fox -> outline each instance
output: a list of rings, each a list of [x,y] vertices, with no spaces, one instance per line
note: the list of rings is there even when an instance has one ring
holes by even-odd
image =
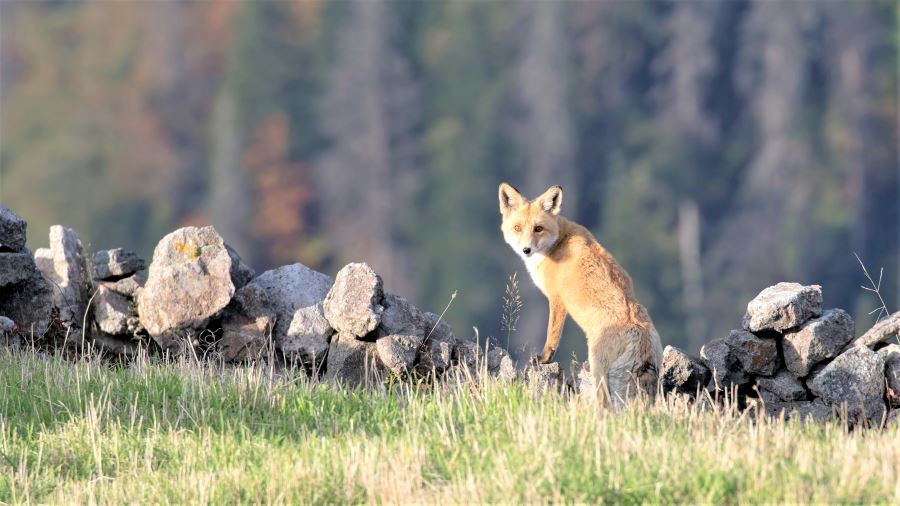
[[[552,186],[534,200],[528,200],[514,187],[504,181],[499,187],[501,229],[505,242],[522,258],[533,282],[549,302],[549,317],[546,339],[541,356],[533,358],[542,364],[549,363],[556,352],[567,317],[571,317],[584,332],[587,340],[590,369],[595,381],[597,400],[603,405],[618,409],[639,396],[651,400],[655,397],[662,352],[660,337],[646,309],[636,298],[631,277],[585,227],[567,219],[560,214],[563,197],[562,186]]]

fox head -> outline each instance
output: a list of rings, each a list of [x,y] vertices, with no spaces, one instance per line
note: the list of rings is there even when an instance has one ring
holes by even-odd
[[[499,187],[499,201],[502,218],[501,228],[505,240],[526,262],[531,258],[544,256],[556,243],[559,238],[559,216],[562,200],[562,187],[552,186],[538,197],[530,201],[526,199],[512,186],[502,182]]]

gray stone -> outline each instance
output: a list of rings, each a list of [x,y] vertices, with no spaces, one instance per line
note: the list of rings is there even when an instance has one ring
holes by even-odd
[[[311,370],[317,372],[323,368],[331,337],[335,332],[324,316],[322,303],[298,309],[294,314],[286,334],[279,342],[278,346],[287,357],[298,358],[304,363],[310,366]]]
[[[12,346],[19,344],[19,339],[16,332],[17,328],[14,321],[4,316],[0,316],[0,343]]]
[[[276,319],[272,335],[275,347],[289,354],[297,353],[300,349],[295,347],[297,343],[288,337],[289,330],[296,313],[299,309],[313,307],[322,303],[332,284],[332,279],[328,276],[313,270],[300,263],[296,263],[264,272],[236,292],[234,300],[241,314],[247,317],[272,316]]]
[[[94,279],[99,280],[113,280],[129,276],[137,272],[142,270],[146,267],[144,259],[140,258],[135,252],[119,248],[107,250],[101,250],[96,253],[93,259]]]
[[[690,356],[678,348],[671,346],[667,346],[664,351],[662,361],[660,378],[662,389],[665,394],[672,392],[694,395],[706,388],[712,376],[711,371],[700,360]]]
[[[93,317],[103,333],[114,335],[123,335],[135,333],[141,325],[130,300],[104,286],[99,286],[92,301]]]
[[[891,407],[895,408],[900,407],[900,345],[892,344],[877,351],[878,355],[881,356],[885,364],[885,378],[887,390],[886,395]]]
[[[768,376],[773,374],[780,367],[780,361],[778,356],[777,341],[773,338],[761,338],[749,332],[741,330],[732,330],[726,339],[726,343],[731,347],[733,356],[738,359],[744,371],[748,373]]]
[[[820,399],[815,399],[807,401],[787,401],[783,400],[773,393],[761,390],[760,395],[764,403],[765,413],[770,417],[777,418],[798,420],[804,422],[826,422],[834,419],[834,410],[828,405]]]
[[[433,328],[429,325],[430,319],[426,318],[425,314],[404,298],[393,294],[387,293],[384,294],[383,311],[380,325],[386,334],[398,334],[419,336],[421,341],[427,333]]]
[[[748,304],[747,312],[743,320],[743,329],[752,332],[771,330],[779,332],[799,326],[808,320],[822,314],[822,294],[821,287],[817,285],[804,286],[797,283],[787,283],[783,282],[765,289]]]
[[[517,371],[514,362],[505,349],[495,346],[487,352],[487,365],[489,374],[503,381],[514,381],[517,377]]]
[[[133,275],[116,281],[102,281],[97,283],[97,286],[102,286],[116,293],[129,298],[136,298],[139,291],[142,289],[146,282],[146,276],[142,273],[137,273]]]
[[[788,370],[798,378],[807,376],[816,365],[828,359],[835,357],[853,337],[854,324],[852,318],[844,311],[840,309],[832,309],[825,312],[821,317],[808,321],[799,328],[784,334],[782,343],[785,363]]]
[[[453,359],[455,363],[472,371],[477,371],[483,359],[483,351],[478,343],[471,341],[457,341],[453,354]]]
[[[893,339],[900,342],[900,310],[876,323],[873,327],[851,343],[848,347],[855,346],[870,346]]]
[[[849,415],[856,420],[866,419],[879,422],[886,409],[883,400],[884,392],[884,358],[866,347],[854,347],[840,355],[810,378],[807,385],[814,394],[833,406],[846,405]]]
[[[29,340],[38,340],[44,338],[49,329],[54,311],[53,295],[54,289],[46,279],[33,269],[30,277],[19,283],[0,288],[0,313],[15,322],[19,333]]]
[[[533,364],[528,367],[526,375],[529,386],[532,388],[543,391],[548,390],[558,390],[563,383],[563,375],[562,370],[557,362],[552,362],[545,364]]]
[[[421,336],[397,334],[390,334],[376,340],[376,349],[379,358],[384,365],[393,372],[398,375],[404,375],[411,370],[415,362],[422,340]]]
[[[590,369],[588,361],[575,366],[573,376],[573,388],[576,394],[586,399],[592,399],[596,398],[596,384],[595,379]]]
[[[150,335],[162,348],[176,352],[184,349],[199,332],[205,328],[211,319],[221,313],[236,292],[230,275],[233,261],[226,250],[222,239],[213,227],[185,227],[167,235],[156,245],[147,281],[137,298],[140,321]]]
[[[806,399],[808,395],[802,383],[789,372],[785,370],[780,370],[772,377],[757,377],[757,384],[760,388],[775,395],[782,401],[797,401]]]
[[[36,272],[35,260],[30,251],[26,250],[19,252],[0,252],[0,287],[8,286],[20,283],[34,276]]]
[[[59,310],[59,319],[71,328],[81,328],[92,285],[82,244],[76,232],[60,225],[55,225],[50,228],[49,239],[50,248],[41,248],[35,251],[35,263],[38,270],[53,286],[53,303]]]
[[[381,321],[384,308],[382,304],[384,297],[382,280],[372,269],[369,265],[362,263],[351,263],[342,268],[338,273],[331,289],[325,298],[324,307],[325,316],[334,329],[342,333],[348,333],[358,337],[362,337],[375,330]]]
[[[256,271],[246,263],[234,249],[230,245],[226,244],[225,246],[227,251],[232,259],[232,264],[231,277],[236,289],[240,289],[251,281],[256,276]]]
[[[352,387],[380,384],[387,372],[379,360],[375,342],[360,341],[351,333],[342,332],[333,336],[328,353],[325,380],[339,382]]]
[[[456,345],[456,340],[450,326],[435,313],[425,313],[427,331],[423,349],[419,359],[418,369],[424,373],[436,372],[440,373],[450,367]]]
[[[274,317],[265,315],[253,317],[233,317],[222,321],[222,336],[218,343],[218,350],[223,360],[227,362],[239,362],[255,360],[263,356],[274,322]]]
[[[719,338],[711,341],[701,347],[700,355],[705,364],[712,374],[712,382],[709,387],[722,390],[750,383],[751,377],[744,371],[740,362],[733,354],[732,349],[725,341],[725,339]]]
[[[19,252],[25,249],[27,222],[10,209],[0,204],[0,251],[13,252]]]

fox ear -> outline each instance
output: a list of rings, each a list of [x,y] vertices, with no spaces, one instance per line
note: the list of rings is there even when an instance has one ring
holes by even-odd
[[[563,196],[562,187],[557,185],[551,187],[535,200],[539,203],[541,209],[553,215],[559,215]]]
[[[516,209],[524,203],[524,199],[520,193],[512,186],[506,183],[501,183],[499,187],[499,201],[501,214],[506,214],[506,213]]]

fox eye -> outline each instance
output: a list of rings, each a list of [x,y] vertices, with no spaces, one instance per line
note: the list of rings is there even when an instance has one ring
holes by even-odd
[[[522,230],[522,229],[521,225],[516,225],[515,224],[514,229],[517,232],[521,232]]]
[[[543,231],[543,227],[539,225],[534,228],[534,232],[539,233]]]

